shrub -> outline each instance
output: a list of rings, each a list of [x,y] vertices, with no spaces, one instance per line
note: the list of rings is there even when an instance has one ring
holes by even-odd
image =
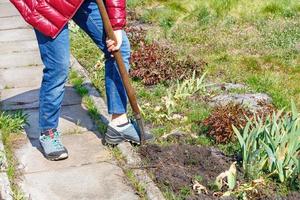
[[[201,74],[206,63],[203,61],[195,61],[189,57],[184,60],[179,60],[174,52],[168,47],[160,45],[156,42],[150,43],[146,41],[146,34],[144,29],[138,28],[129,27],[127,30],[131,44],[133,48],[131,59],[132,68],[130,72],[131,76],[141,80],[143,84],[148,85],[154,85],[161,82],[167,82],[173,80],[183,80],[192,77],[194,70],[197,75]]]
[[[251,117],[252,113],[241,105],[239,104],[228,104],[230,105],[216,107],[210,116],[200,123],[208,128],[208,135],[212,136],[218,144],[219,143],[226,143],[232,140],[234,133],[231,125],[238,126],[240,125],[245,126],[247,122],[246,116],[247,116]]]
[[[241,133],[234,125],[233,127],[235,134],[236,134],[241,147],[243,166],[246,175],[252,177],[257,177],[265,171],[269,173],[269,176],[275,176],[282,182],[292,179],[295,179],[300,173],[300,161],[299,157],[300,151],[300,115],[296,109],[294,102],[292,102],[292,112],[283,113],[283,110],[275,112],[264,120],[260,117],[256,117],[252,120],[248,119],[247,125],[243,127]]]
[[[232,125],[236,126],[240,126],[244,127],[247,122],[247,118],[254,118],[254,113],[244,106],[240,104],[235,104],[231,103],[231,104],[221,106],[217,106],[213,111],[207,118],[202,121],[197,122],[201,126],[205,126],[207,131],[208,135],[214,138],[217,143],[227,143],[235,139],[235,135],[233,130]],[[264,120],[266,116],[274,111],[274,107],[271,105],[264,102],[259,102],[261,109],[256,111],[256,115],[260,116]]]

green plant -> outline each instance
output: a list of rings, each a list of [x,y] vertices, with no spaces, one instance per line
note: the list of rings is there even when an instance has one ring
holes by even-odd
[[[0,112],[0,130],[4,133],[16,133],[21,131],[26,124],[27,119],[28,115],[23,113],[22,111],[17,111],[12,113],[4,112]]]
[[[161,101],[159,105],[154,106],[149,102],[142,105],[142,111],[143,115],[156,124],[161,124],[166,121],[178,120],[187,121],[187,117],[177,113],[178,109],[182,106],[186,99],[198,93],[205,92],[206,85],[204,82],[205,73],[200,77],[196,78],[195,71],[191,78],[183,81],[183,82],[178,81],[176,85],[169,88],[166,92],[168,96],[161,97]]]
[[[176,106],[182,101],[198,92],[205,92],[206,90],[206,84],[204,83],[204,79],[206,75],[206,73],[205,73],[200,77],[196,78],[196,73],[194,72],[191,78],[186,80],[182,82],[177,81],[176,87],[172,87],[167,91],[168,95],[162,98],[162,100],[167,111],[167,115],[169,116],[176,110]]]
[[[236,134],[241,147],[243,162],[243,166],[245,173],[251,177],[255,177],[254,173],[258,175],[265,171],[269,173],[268,176],[276,176],[282,182],[286,182],[287,180],[294,179],[300,174],[300,162],[299,158],[300,148],[300,115],[297,110],[294,102],[292,100],[292,111],[285,113],[282,110],[269,116],[264,120],[259,117],[255,117],[252,122],[249,118],[248,122],[241,132],[234,126],[233,127],[235,134]]]
[[[247,122],[246,116],[250,117],[251,116],[253,115],[248,109],[239,104],[228,104],[230,105],[220,106],[216,107],[211,114],[203,121],[198,121],[198,125],[201,125],[207,127],[207,134],[212,137],[214,138],[217,143],[227,143],[234,140],[234,134],[232,129],[232,125],[237,126],[244,126]]]
[[[133,47],[133,52],[131,58],[132,69],[130,71],[130,75],[136,79],[140,79],[143,84],[148,85],[154,85],[161,82],[168,82],[172,80],[183,80],[191,77],[194,70],[197,75],[201,73],[206,63],[202,60],[195,62],[189,55],[184,59],[178,59],[178,55],[169,47],[165,45],[161,45],[156,42],[150,42],[146,41],[146,31],[140,28],[129,27],[125,30],[127,30],[129,37],[131,43]],[[169,19],[165,19],[162,23],[167,27],[171,26],[171,23]]]

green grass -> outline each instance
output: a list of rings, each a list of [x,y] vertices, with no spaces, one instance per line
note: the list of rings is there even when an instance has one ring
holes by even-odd
[[[172,46],[181,48],[174,49],[182,58],[190,54],[195,60],[202,59],[208,62],[209,79],[214,81],[241,82],[249,84],[251,91],[258,92],[264,92],[270,95],[273,99],[274,103],[278,108],[289,107],[290,98],[293,98],[297,103],[298,108],[300,108],[300,85],[297,83],[300,78],[300,52],[296,49],[296,45],[300,43],[300,2],[297,0],[268,0],[264,1],[256,0],[214,0],[210,1],[198,0],[172,0],[168,1],[154,0],[146,0],[142,1],[132,0],[128,0],[128,6],[138,14],[140,20],[153,23],[154,27],[149,30],[148,37],[154,40],[164,40],[165,43],[169,42]]]
[[[106,133],[107,125],[104,123],[102,121],[99,113],[91,98],[88,94],[88,90],[83,84],[84,81],[83,78],[78,75],[76,71],[72,70],[71,69],[69,76],[69,81],[73,86],[76,90],[77,92],[82,98],[83,105],[85,106],[87,110],[89,115],[91,118],[95,123],[100,134],[104,135]]]
[[[8,165],[7,168],[7,174],[10,181],[13,194],[13,198],[17,200],[21,200],[26,199],[23,193],[19,187],[16,181],[16,180],[18,176],[16,169],[17,162],[16,161],[14,157],[12,144],[13,144],[14,139],[16,139],[26,123],[27,119],[27,115],[22,112],[23,111],[9,112],[4,112],[0,111],[0,133],[2,141],[4,145],[4,149],[7,160]]]
[[[91,79],[96,88],[97,88],[102,96],[105,96],[104,77],[104,66],[103,59],[104,59],[103,55],[99,49],[93,42],[82,30],[79,30],[75,32],[71,32],[70,36],[71,44],[71,51],[73,55],[74,55],[81,65],[82,65],[86,68],[89,73]],[[76,84],[78,85],[82,84],[79,81],[78,83],[74,83],[74,84],[76,88]],[[82,92],[79,91],[80,95]],[[85,92],[84,90],[83,93]]]

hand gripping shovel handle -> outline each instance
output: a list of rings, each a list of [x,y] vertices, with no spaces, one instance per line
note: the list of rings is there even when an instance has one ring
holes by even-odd
[[[112,53],[115,59],[118,66],[119,72],[121,76],[123,83],[124,86],[126,90],[128,98],[136,120],[139,127],[140,131],[141,144],[144,144],[145,139],[144,134],[145,132],[143,120],[140,111],[134,89],[131,84],[129,76],[126,70],[126,68],[122,58],[122,56],[119,50]],[[103,0],[96,0],[103,22],[105,31],[108,38],[114,40],[112,41],[116,41],[116,40],[113,29],[108,16]]]

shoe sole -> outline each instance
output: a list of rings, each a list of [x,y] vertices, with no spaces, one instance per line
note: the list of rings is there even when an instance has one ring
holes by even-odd
[[[68,158],[68,153],[62,153],[61,155],[57,156],[49,156],[44,154],[46,153],[43,153],[45,158],[49,159],[47,160],[56,161],[63,160]]]
[[[105,142],[108,143],[106,144],[117,145],[123,142],[128,142],[139,145],[140,143],[141,142],[137,142],[137,141],[122,137],[111,137],[106,135],[105,138]]]
[[[124,138],[120,137],[113,138],[106,135],[105,138],[105,142],[108,144],[115,145],[119,144],[124,141],[125,141]]]

